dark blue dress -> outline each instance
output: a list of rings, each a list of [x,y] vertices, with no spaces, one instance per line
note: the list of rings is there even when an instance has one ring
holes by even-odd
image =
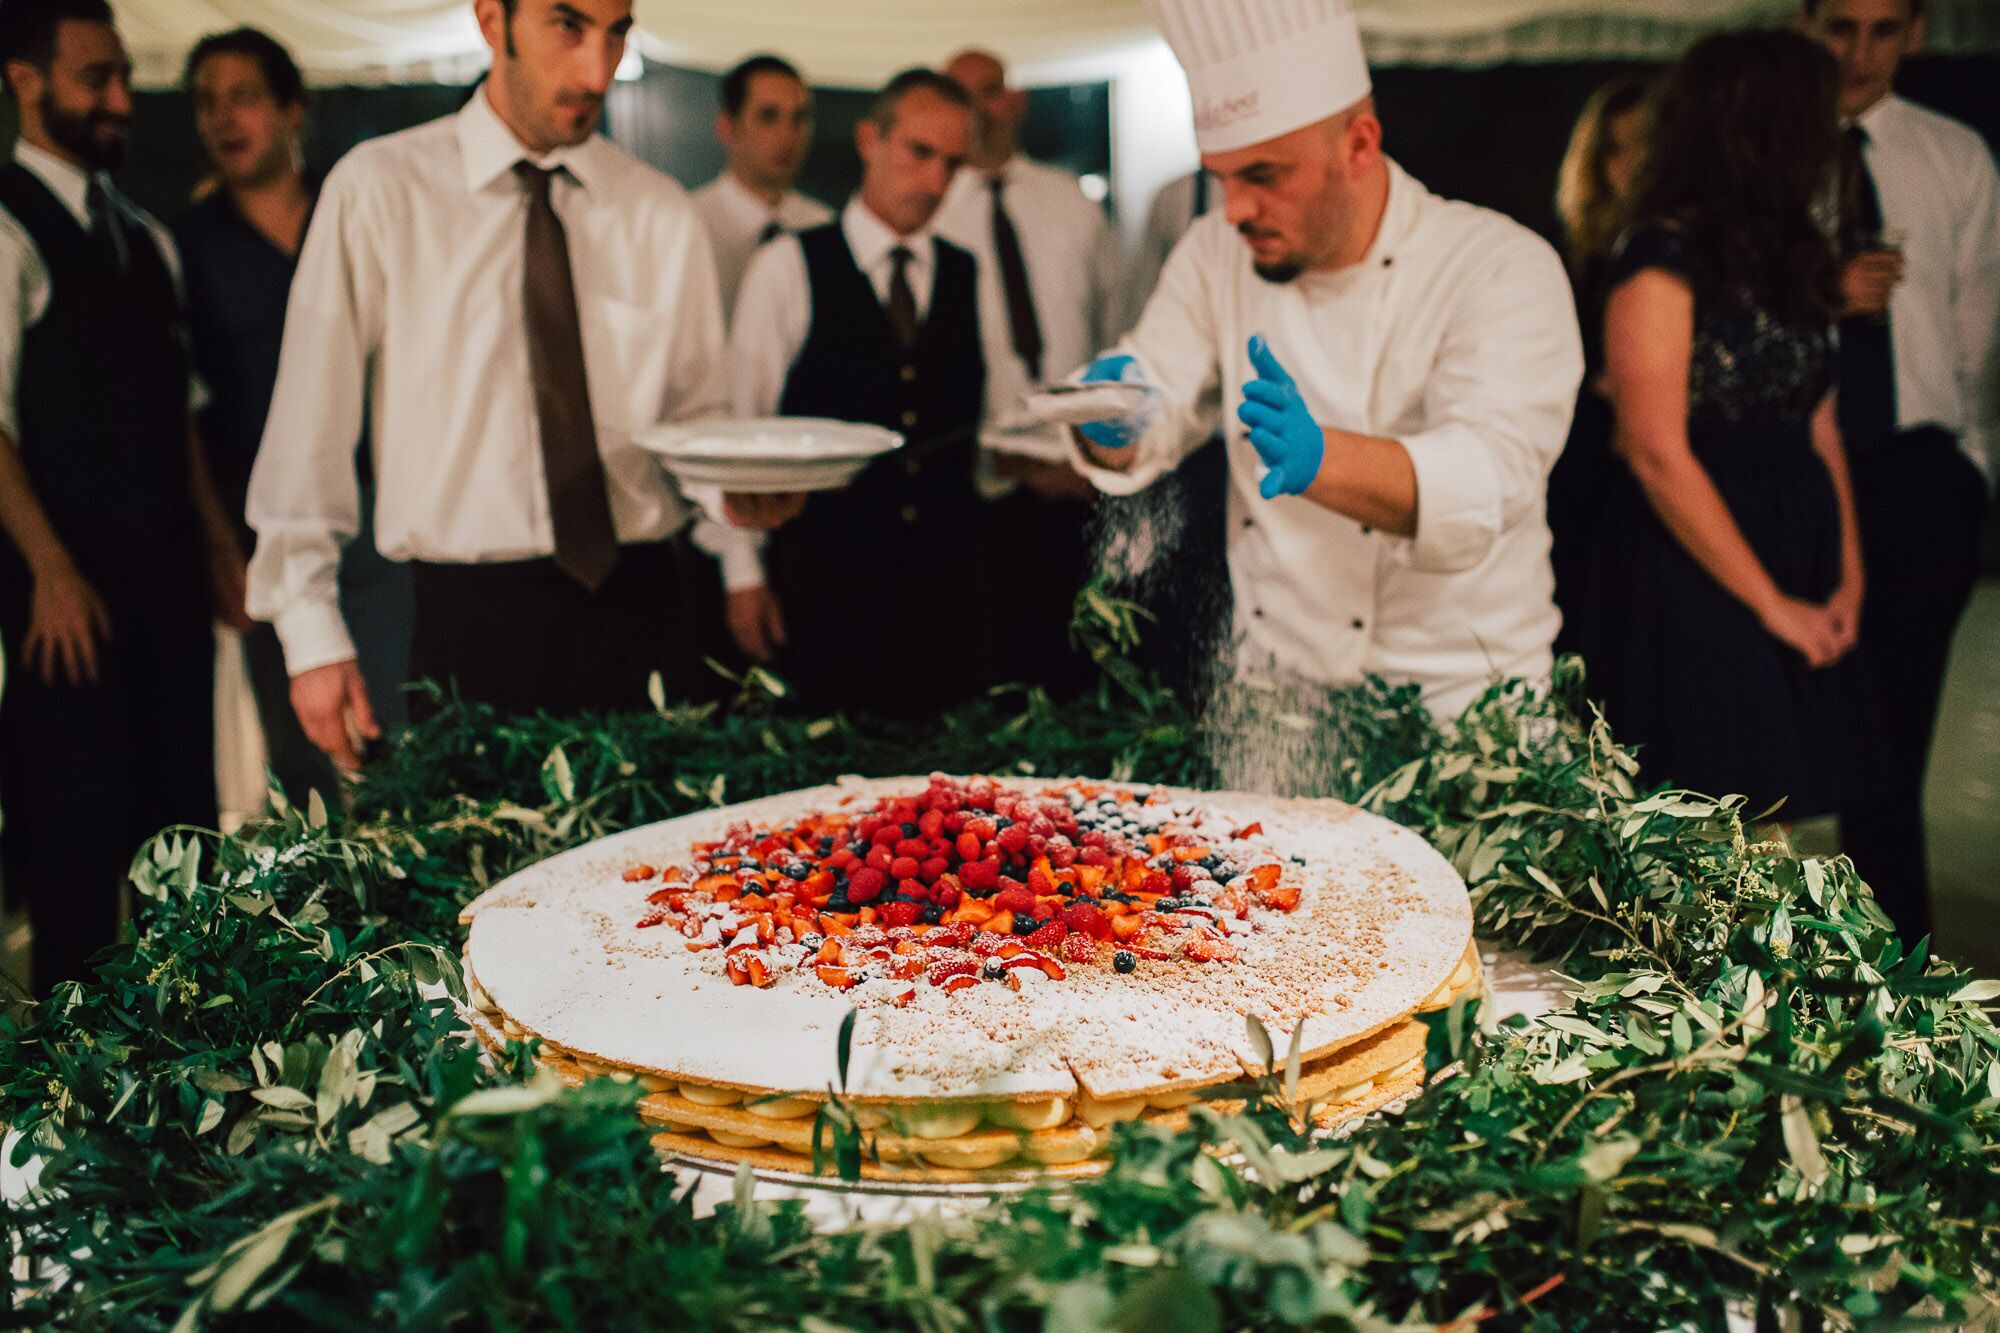
[[[1644,778],[1713,795],[1744,794],[1754,815],[1783,800],[1777,818],[1789,820],[1829,813],[1869,796],[1879,741],[1864,660],[1854,654],[1815,672],[1794,649],[1767,633],[1754,614],[1703,570],[1662,523],[1629,472],[1612,491],[1596,538],[1579,627],[1591,686],[1621,742],[1638,745]],[[1708,472],[1744,536],[1778,586],[1791,596],[1819,604],[1833,594],[1841,577],[1841,527],[1833,479],[1812,446],[1810,419],[1833,385],[1833,350],[1829,325],[1789,323],[1758,303],[1709,280],[1695,237],[1677,224],[1651,223],[1632,230],[1613,259],[1611,288],[1645,269],[1663,269],[1688,281],[1696,301],[1689,383],[1688,435],[1696,458]]]

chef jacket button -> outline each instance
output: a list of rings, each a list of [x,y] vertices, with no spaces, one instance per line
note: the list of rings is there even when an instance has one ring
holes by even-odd
[[[1351,621],[1351,625],[1354,630],[1359,631],[1364,629],[1364,622],[1361,618],[1356,618]]]
[[[900,512],[902,520],[906,523],[913,524],[917,521],[918,511],[915,505],[904,505]]]
[[[1263,617],[1264,613],[1262,607],[1253,608],[1253,616],[1260,618]]]
[[[921,471],[921,459],[914,457],[910,457],[905,460],[905,464],[906,472],[913,477]]]
[[[1360,529],[1361,535],[1371,535],[1373,530],[1371,526],[1363,525]]]
[[[1246,516],[1242,521],[1243,527],[1247,529],[1254,527],[1254,518]]]
[[[913,409],[907,409],[901,415],[901,422],[904,427],[913,427],[917,424],[918,418],[918,413]]]
[[[901,366],[900,375],[902,382],[913,382],[916,378],[916,368],[912,365],[907,365]]]
[[[1393,264],[1393,257],[1389,256],[1385,256],[1382,261],[1382,266],[1386,268]]]

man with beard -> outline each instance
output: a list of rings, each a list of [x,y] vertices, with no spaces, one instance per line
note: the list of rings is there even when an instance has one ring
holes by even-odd
[[[276,624],[305,733],[344,769],[360,764],[358,741],[380,734],[336,592],[340,549],[361,527],[353,445],[367,419],[375,484],[376,539],[385,556],[413,562],[412,675],[510,712],[643,708],[653,672],[678,694],[695,670],[679,607],[689,507],[655,457],[635,445],[632,432],[657,422],[718,414],[725,402],[722,320],[709,244],[682,188],[602,139],[596,128],[632,23],[629,0],[477,0],[473,11],[494,59],[490,74],[458,114],[356,147],[328,174],[292,287],[276,390],[251,482],[247,512],[258,542],[251,566],[251,610]]]
[[[211,609],[241,624],[242,562],[190,421],[191,386],[174,249],[164,230],[118,195],[105,173],[122,159],[132,112],[129,63],[104,0],[7,0],[0,4],[0,60],[22,124],[14,161],[0,171],[0,528],[0,634],[6,645],[6,694],[0,708],[0,800],[7,890],[29,900],[37,992],[86,975],[86,958],[115,940],[124,879],[139,842],[171,824],[215,824]]]
[[[275,384],[288,295],[317,188],[303,169],[302,146],[308,98],[301,72],[284,47],[264,32],[244,27],[204,38],[189,55],[185,82],[195,104],[196,127],[219,187],[180,218],[173,228],[185,269],[194,365],[209,395],[199,421],[215,481],[246,557],[255,543],[244,516],[249,480]],[[378,721],[399,717],[409,618],[408,574],[376,553],[364,516],[363,531],[344,553],[340,575],[341,604],[354,631]],[[315,790],[332,807],[341,797],[331,762],[307,738],[292,707],[283,654],[273,627],[257,622],[243,637],[242,646],[274,779],[296,803]]]
[[[1228,540],[1241,670],[1271,668],[1329,686],[1354,683],[1371,674],[1420,684],[1434,713],[1452,717],[1493,677],[1546,673],[1556,626],[1543,499],[1547,474],[1562,445],[1583,367],[1577,325],[1562,264],[1548,244],[1496,213],[1436,197],[1384,155],[1351,0],[1151,0],[1150,9],[1189,75],[1202,164],[1220,182],[1223,207],[1197,220],[1174,252],[1134,332],[1084,376],[1144,386],[1141,403],[1126,417],[1081,426],[1087,474],[1110,494],[1134,493],[1179,464],[1221,420],[1229,428]]]

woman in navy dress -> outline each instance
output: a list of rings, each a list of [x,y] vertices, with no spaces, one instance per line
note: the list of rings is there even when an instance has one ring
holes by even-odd
[[[1837,162],[1836,75],[1832,61],[1812,42],[1786,31],[1746,31],[1704,39],[1668,73],[1661,87],[1628,232],[1612,262],[1605,334],[1607,379],[1616,414],[1616,442],[1632,476],[1609,500],[1590,575],[1582,650],[1616,735],[1638,745],[1646,777],[1715,795],[1743,793],[1754,815],[1782,802],[1781,820],[1831,812],[1865,794],[1876,746],[1865,664],[1853,654],[1864,592],[1855,513],[1833,406],[1832,316],[1838,300],[1836,255],[1815,214]]]

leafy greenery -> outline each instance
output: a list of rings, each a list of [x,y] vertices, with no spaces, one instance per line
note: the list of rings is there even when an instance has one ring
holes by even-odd
[[[2000,992],[1899,943],[1845,861],[1804,860],[1747,826],[1735,801],[1646,790],[1564,669],[1551,692],[1500,684],[1441,735],[1409,694],[1376,684],[1274,720],[1334,755],[1326,786],[1423,832],[1472,885],[1482,936],[1531,948],[1576,979],[1573,1009],[1485,1033],[1460,1008],[1433,1024],[1431,1063],[1464,1062],[1407,1109],[1333,1143],[1312,1138],[1265,1086],[1237,1116],[1200,1108],[1186,1133],[1122,1125],[1111,1172],[1066,1194],[1031,1192],[969,1218],[816,1234],[795,1204],[738,1200],[706,1217],[659,1167],[623,1087],[604,1080],[571,1092],[535,1076],[525,1051],[494,1071],[466,1045],[453,1006],[458,906],[501,874],[608,831],[853,773],[995,770],[1104,774],[1201,786],[1217,781],[1216,724],[1117,664],[1127,644],[1099,625],[1106,684],[1074,704],[1009,693],[912,730],[778,716],[769,682],[752,675],[735,707],[563,721],[454,706],[416,730],[369,776],[349,817],[290,810],[233,838],[175,830],[141,855],[142,933],[86,985],[0,1033],[0,1112],[23,1132],[15,1156],[41,1158],[40,1193],[9,1211],[7,1243],[37,1276],[13,1290],[20,1325],[115,1330],[211,1327],[1000,1329],[1473,1328],[1721,1327],[1726,1305],[1871,1328],[1907,1314],[1952,1317],[1995,1288],[2000,1236],[2000,1036],[1984,1007]]]

